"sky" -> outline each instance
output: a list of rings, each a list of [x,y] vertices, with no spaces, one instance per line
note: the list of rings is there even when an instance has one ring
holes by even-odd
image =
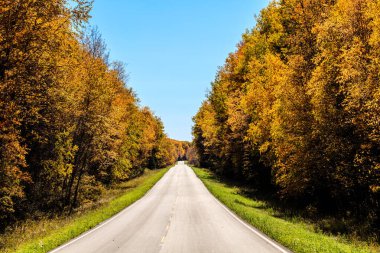
[[[261,9],[268,5],[269,0],[95,0],[92,12],[91,26],[97,26],[110,51],[110,59],[121,61],[126,64],[126,68],[129,75],[128,85],[137,93],[141,106],[149,106],[154,113],[163,120],[166,132],[170,138],[191,141],[192,118],[196,113],[211,86],[219,66],[223,65],[229,53],[235,51],[243,33],[255,25],[255,15],[258,15]]]

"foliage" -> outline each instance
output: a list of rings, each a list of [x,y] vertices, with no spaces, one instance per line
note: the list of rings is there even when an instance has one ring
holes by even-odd
[[[85,26],[89,18],[92,0],[58,0],[46,1],[24,0],[0,1],[0,211],[1,230],[15,220],[29,216],[38,211],[58,213],[70,212],[84,203],[95,200],[108,185],[135,177],[141,174],[145,168],[161,168],[173,163],[177,158],[177,152],[166,135],[161,121],[147,108],[140,108],[137,97],[132,90],[126,86],[127,77],[123,65],[117,62],[109,62],[106,46],[96,28],[86,32]]]
[[[224,66],[220,69],[209,93],[194,119],[195,124],[193,129],[194,143],[198,153],[200,166],[209,168],[224,176],[249,182],[252,187],[273,192],[285,202],[302,209],[315,208],[320,214],[337,215],[362,222],[379,234],[380,190],[379,86],[380,61],[379,48],[379,0],[325,0],[321,1],[303,0],[272,1],[260,14],[255,28],[245,33],[236,51],[229,55]]]

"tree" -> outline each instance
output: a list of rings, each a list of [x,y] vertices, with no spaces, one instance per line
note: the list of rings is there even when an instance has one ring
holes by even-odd
[[[372,226],[378,222],[379,188],[379,100],[379,0],[342,1],[284,0],[273,2],[260,13],[255,28],[245,33],[235,52],[229,55],[224,66],[220,69],[208,95],[194,118],[194,144],[201,166],[206,166],[229,178],[239,179],[263,191],[276,190],[281,200],[303,209],[309,207],[322,213],[339,215],[364,221]]]
[[[70,212],[83,203],[96,200],[104,188],[139,175],[148,167],[159,168],[173,162],[177,154],[172,143],[168,139],[164,131],[162,122],[147,108],[140,108],[136,94],[127,85],[127,78],[123,65],[118,62],[110,62],[105,44],[96,28],[86,32],[85,28],[93,1],[81,0],[68,1],[62,0],[42,1],[26,0],[0,1],[1,14],[0,19],[0,220],[3,227],[14,220],[40,212],[62,213],[66,210]]]
[[[7,207],[2,216],[12,213],[14,208],[14,197],[23,197],[23,190],[30,177],[34,180],[40,172],[41,167],[36,158],[37,154],[46,154],[45,150],[49,137],[49,130],[48,126],[51,119],[51,110],[53,101],[49,99],[48,91],[58,83],[57,77],[61,74],[59,66],[62,53],[69,53],[71,47],[64,41],[69,41],[77,33],[73,30],[69,30],[70,26],[80,28],[81,24],[89,18],[88,13],[91,7],[91,3],[87,1],[72,1],[71,7],[64,1],[41,1],[17,0],[15,1],[2,1],[0,6],[2,13],[0,21],[0,137],[2,176],[1,185],[13,188],[13,190],[3,190],[1,198]]]

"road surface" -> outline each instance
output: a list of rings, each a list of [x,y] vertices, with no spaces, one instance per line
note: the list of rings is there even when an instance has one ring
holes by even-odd
[[[116,252],[135,253],[156,253],[161,252],[184,253],[225,253],[246,253],[258,252],[263,253],[286,252],[286,250],[240,220],[214,198],[190,168],[180,161],[175,167],[171,168],[157,184],[141,199],[117,215],[77,238],[51,252],[52,253],[111,253]]]

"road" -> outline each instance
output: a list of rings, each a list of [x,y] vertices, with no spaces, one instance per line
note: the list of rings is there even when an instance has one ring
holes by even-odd
[[[239,219],[211,195],[201,181],[197,178],[192,169],[181,162],[175,166],[171,168],[157,184],[140,200],[109,220],[101,224],[88,232],[51,252],[52,253],[62,253],[66,252],[75,253],[111,253],[115,252],[138,253],[156,253],[161,252],[184,253],[212,253],[233,253],[258,252],[262,253],[289,252],[262,234]]]

